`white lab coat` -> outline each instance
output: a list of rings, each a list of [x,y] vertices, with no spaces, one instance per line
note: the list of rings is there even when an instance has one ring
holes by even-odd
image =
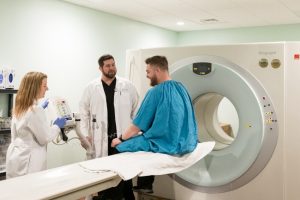
[[[94,144],[92,146],[96,157],[102,157],[108,155],[108,142],[107,129],[108,125],[107,118],[107,108],[106,97],[101,80],[99,77],[88,84],[83,93],[80,103],[81,125],[81,130],[83,134],[87,135],[92,136]],[[115,118],[117,133],[118,137],[122,134],[131,123],[133,118],[136,113],[137,108],[138,104],[138,94],[136,89],[130,81],[126,79],[116,76],[116,82],[114,100]],[[96,126],[93,132],[93,128],[92,117],[94,115],[96,115]]]
[[[8,148],[6,158],[6,177],[10,178],[44,170],[47,168],[47,144],[55,138],[60,132],[60,128],[55,125],[51,126],[47,123],[46,118],[45,112],[43,108],[35,104],[31,110],[31,108],[22,116],[18,119],[14,117],[12,118],[11,131],[11,143]]]

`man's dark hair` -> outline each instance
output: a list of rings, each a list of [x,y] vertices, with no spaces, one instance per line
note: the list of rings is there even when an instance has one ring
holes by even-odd
[[[164,56],[157,56],[159,55],[151,57],[150,57],[145,60],[145,63],[151,65],[153,65],[160,68],[160,69],[168,71],[168,62],[166,57]]]
[[[109,54],[104,54],[106,55],[103,55],[99,58],[98,63],[100,67],[103,67],[104,65],[104,61],[111,59],[115,60],[114,59],[114,57],[113,56]]]

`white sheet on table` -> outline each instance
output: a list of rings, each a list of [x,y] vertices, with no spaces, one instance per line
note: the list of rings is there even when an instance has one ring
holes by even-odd
[[[88,171],[96,173],[103,171],[112,171],[116,173],[124,180],[128,180],[138,176],[159,175],[175,173],[183,170],[191,166],[211,152],[216,142],[202,142],[204,143],[199,143],[193,152],[179,156],[174,156],[166,154],[140,151],[138,152],[129,152],[121,153],[116,155],[85,161],[78,164]]]

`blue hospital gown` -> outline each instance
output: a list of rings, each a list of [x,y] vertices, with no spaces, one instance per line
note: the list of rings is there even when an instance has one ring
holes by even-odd
[[[191,100],[187,91],[181,83],[173,80],[169,80],[157,85],[148,91],[133,122],[143,133],[143,134],[137,136],[129,139],[121,143],[116,147],[119,152],[126,152],[147,151],[163,153],[174,155],[175,154],[184,154],[193,151],[197,144],[197,125]]]

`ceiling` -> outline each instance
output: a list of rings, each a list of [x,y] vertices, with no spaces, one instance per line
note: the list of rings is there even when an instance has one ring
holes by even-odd
[[[65,1],[86,7],[102,11],[152,25],[175,31],[188,31],[213,29],[236,28],[244,27],[263,26],[274,25],[293,24],[300,23],[300,0],[63,0]],[[185,23],[180,26],[176,24],[179,20]]]

